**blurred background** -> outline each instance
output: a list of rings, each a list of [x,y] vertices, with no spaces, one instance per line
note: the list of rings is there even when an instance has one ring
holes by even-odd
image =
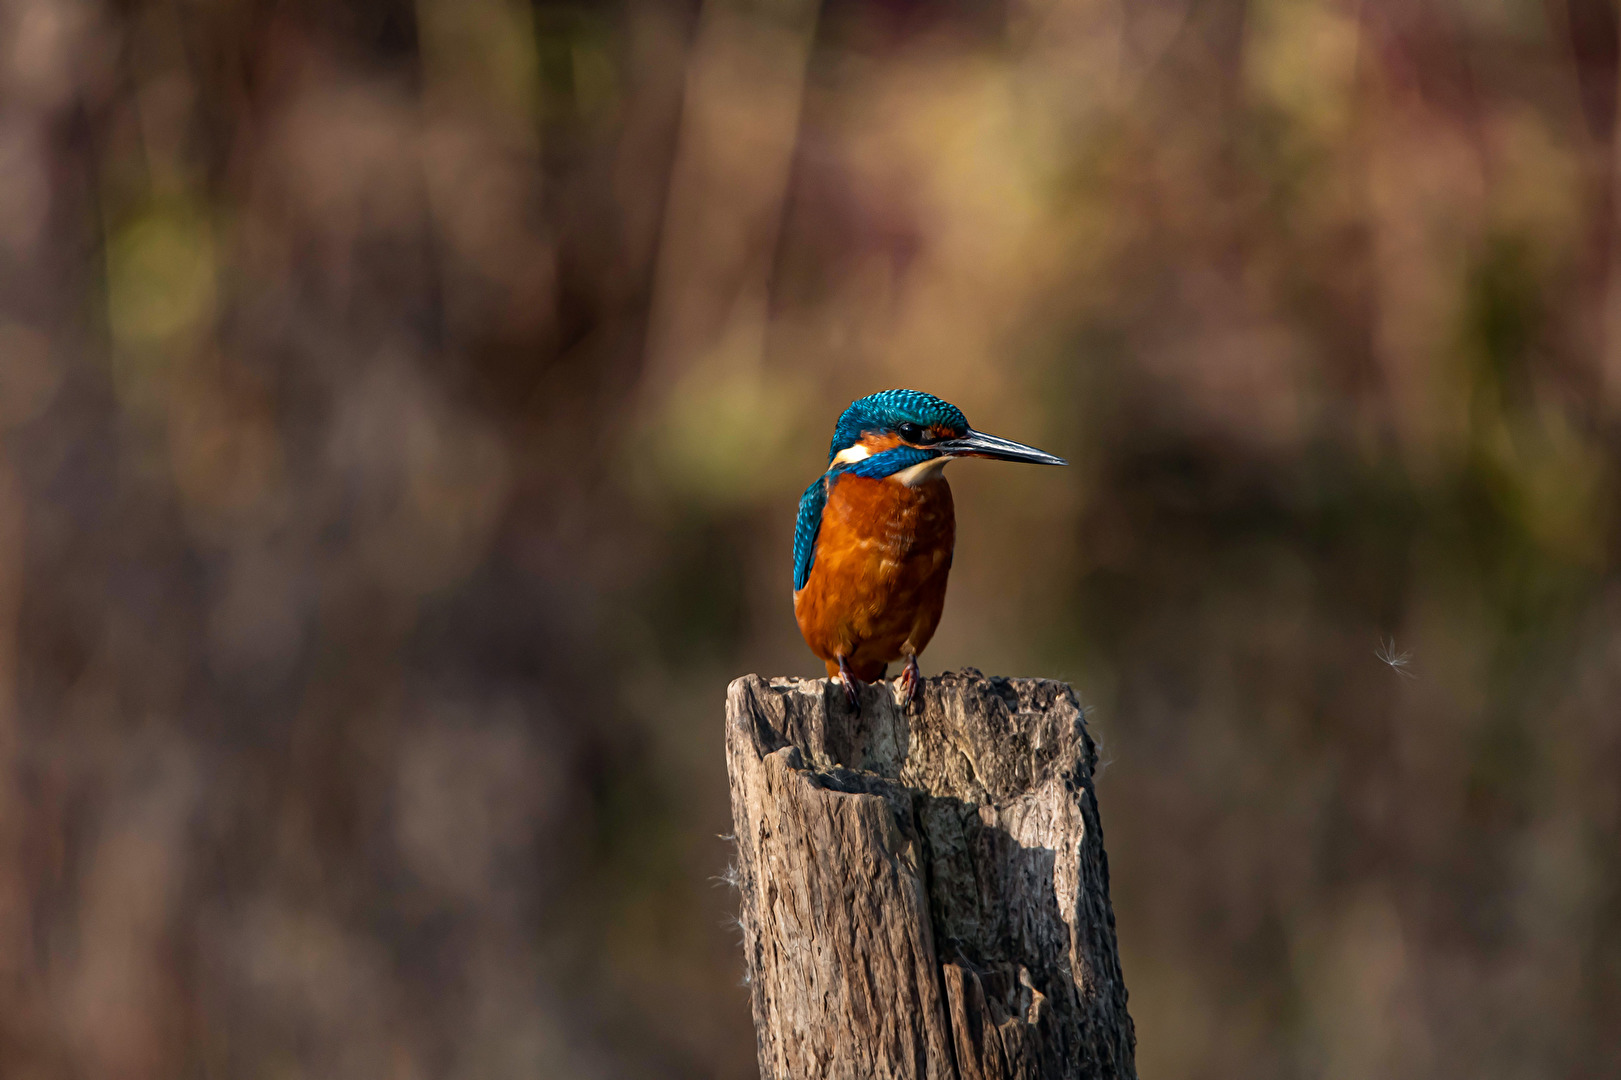
[[[923,387],[960,405],[976,426],[1068,456],[1067,471],[957,463],[958,553],[944,622],[923,666],[1071,679],[1092,709],[1121,948],[1144,1078],[1597,1077],[1621,1074],[1621,304],[1617,0],[359,0],[0,0],[0,1070],[6,1077],[750,1077],[757,1074],[727,864],[722,692],[736,674],[820,674],[790,617],[790,538],[797,495],[822,470],[834,417],[852,398],[889,386]]]

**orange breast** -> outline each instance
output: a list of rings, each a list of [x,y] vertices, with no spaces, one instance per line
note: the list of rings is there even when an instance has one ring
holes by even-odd
[[[949,485],[940,477],[913,487],[888,479],[872,479],[844,474],[834,483],[823,512],[814,565],[805,586],[795,594],[795,612],[802,633],[813,651],[827,662],[829,675],[837,673],[839,655],[845,656],[855,676],[865,681],[881,677],[888,663],[922,651],[935,631],[942,610],[954,543],[954,511]]]

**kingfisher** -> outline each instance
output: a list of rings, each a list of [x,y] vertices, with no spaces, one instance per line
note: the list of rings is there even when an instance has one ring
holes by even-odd
[[[966,456],[1064,466],[1065,460],[1032,447],[971,429],[961,410],[940,398],[915,390],[892,388],[854,401],[839,417],[831,443],[827,470],[806,489],[800,501],[794,537],[794,611],[801,633],[812,651],[825,662],[828,676],[839,678],[851,707],[858,707],[860,683],[883,678],[891,662],[905,659],[900,684],[903,704],[911,704],[920,681],[917,657],[932,638],[942,613],[955,539],[954,501],[942,469],[953,459]]]

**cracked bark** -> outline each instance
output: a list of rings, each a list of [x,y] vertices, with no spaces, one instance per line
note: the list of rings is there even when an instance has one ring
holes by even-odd
[[[1106,860],[1092,779],[1097,754],[1071,687],[1047,680],[986,678],[970,670],[925,680],[909,713],[895,706],[890,683],[866,686],[859,717],[848,708],[836,680],[737,679],[728,690],[726,744],[737,845],[742,927],[762,1075],[767,1078],[917,1078],[921,1080],[1062,1080],[1134,1077],[1134,1033],[1119,965]]]

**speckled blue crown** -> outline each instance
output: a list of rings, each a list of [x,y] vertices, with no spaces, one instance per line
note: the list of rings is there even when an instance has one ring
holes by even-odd
[[[941,426],[958,433],[968,430],[968,423],[963,413],[950,403],[924,392],[906,389],[892,389],[873,394],[853,402],[841,415],[836,426],[829,453],[829,461],[841,451],[859,442],[864,432],[891,430],[903,423],[915,423],[922,427]]]

